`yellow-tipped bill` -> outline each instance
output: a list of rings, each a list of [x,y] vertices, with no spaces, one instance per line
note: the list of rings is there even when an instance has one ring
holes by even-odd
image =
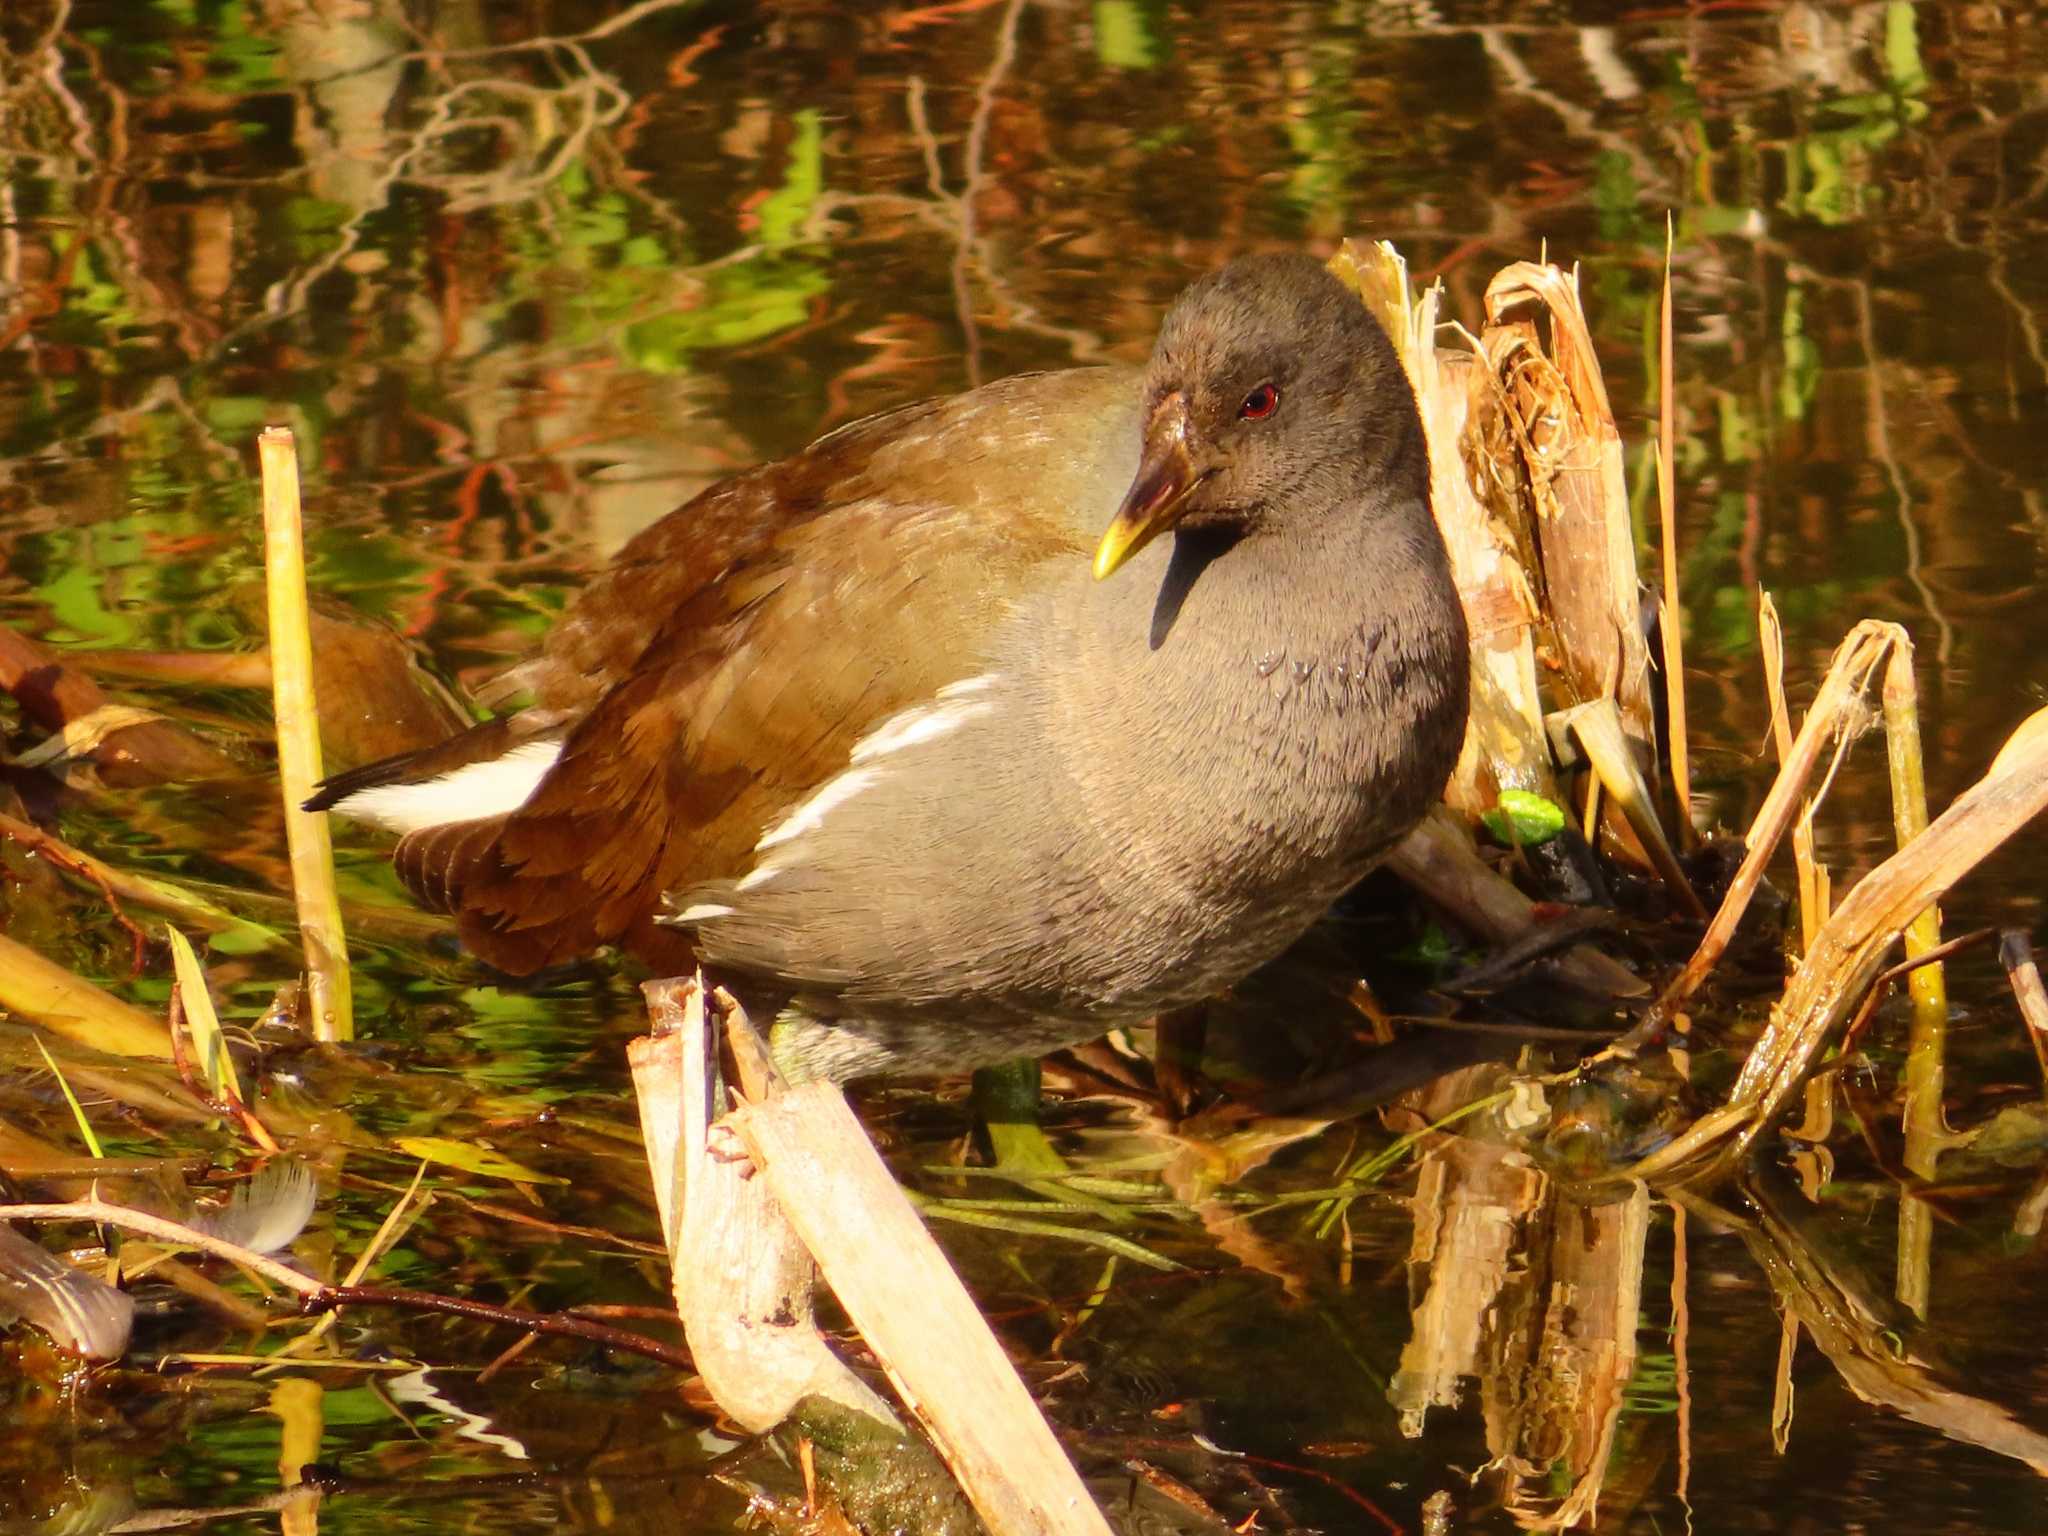
[[[1115,572],[1151,540],[1176,524],[1203,473],[1189,444],[1189,415],[1186,397],[1177,392],[1164,398],[1147,424],[1139,468],[1119,510],[1103,534],[1093,561],[1093,577],[1100,581]]]

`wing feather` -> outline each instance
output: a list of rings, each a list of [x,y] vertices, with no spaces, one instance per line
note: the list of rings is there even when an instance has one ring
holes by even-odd
[[[559,758],[521,809],[506,816],[408,836],[398,857],[409,886],[460,911],[465,940],[493,965],[522,974],[614,941],[674,962],[684,938],[650,923],[663,893],[744,873],[761,832],[846,764],[852,745],[884,718],[974,673],[1013,599],[1082,562],[1136,462],[1136,390],[1129,370],[1095,369],[1011,378],[967,395],[907,408],[834,433],[792,459],[714,487],[636,538],[575,603],[540,655],[510,675],[551,719],[572,718]]]

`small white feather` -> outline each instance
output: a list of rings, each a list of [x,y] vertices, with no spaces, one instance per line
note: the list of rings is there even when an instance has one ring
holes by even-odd
[[[987,673],[970,677],[948,685],[939,690],[936,697],[942,700],[958,698],[986,691],[997,679],[997,673]]]
[[[756,851],[779,845],[820,826],[826,815],[870,786],[879,776],[877,771],[864,769],[843,772],[832,779],[757,842]]]
[[[944,736],[973,718],[990,713],[993,706],[985,702],[918,708],[900,712],[854,745],[850,760],[857,764]]]
[[[689,907],[665,920],[674,924],[692,923],[732,915],[735,909],[730,906],[717,903],[700,903]]]
[[[416,783],[379,785],[350,795],[329,808],[335,813],[375,823],[401,833],[510,813],[523,806],[559,758],[560,742],[549,740],[525,742],[497,759],[470,764],[436,778]]]
[[[735,891],[744,892],[758,888],[783,872],[783,865],[763,865],[750,872],[736,884]]]

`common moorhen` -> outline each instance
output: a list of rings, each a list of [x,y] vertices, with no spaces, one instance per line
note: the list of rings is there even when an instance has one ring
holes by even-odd
[[[1043,1051],[1216,994],[1282,950],[1413,825],[1440,791],[1460,745],[1467,701],[1467,630],[1431,509],[1425,439],[1402,364],[1361,302],[1310,258],[1246,257],[1193,284],[1168,313],[1148,366],[1035,373],[884,413],[832,432],[792,457],[716,485],[632,540],[507,683],[531,704],[431,749],[331,779],[310,803],[398,829],[398,870],[423,902],[457,914],[464,943],[496,967],[523,974],[615,941],[672,970],[703,963],[776,1024],[776,1051],[788,1070],[837,1078],[964,1066]]]

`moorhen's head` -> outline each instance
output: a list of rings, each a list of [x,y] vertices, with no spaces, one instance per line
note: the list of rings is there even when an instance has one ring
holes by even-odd
[[[1385,334],[1358,298],[1312,258],[1295,253],[1243,257],[1191,285],[1169,311],[1144,376],[1142,457],[1135,480],[1095,553],[1094,574],[1106,578],[1155,536],[1177,526],[1227,528],[1247,533],[1357,505],[1356,489],[1405,463],[1426,494],[1427,472],[1412,395],[1402,366]]]

